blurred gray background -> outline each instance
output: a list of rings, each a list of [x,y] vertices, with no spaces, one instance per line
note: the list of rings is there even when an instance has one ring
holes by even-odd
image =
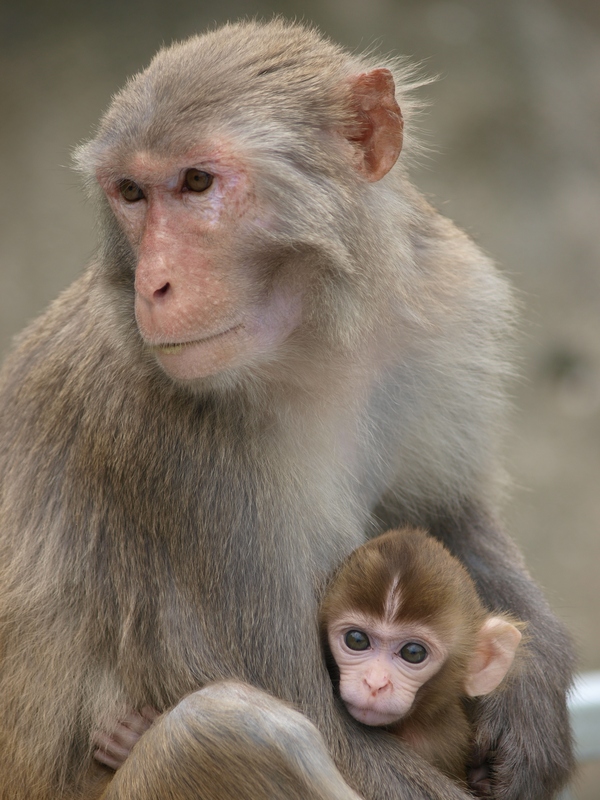
[[[420,124],[431,152],[414,171],[414,179],[441,210],[469,232],[512,278],[522,301],[521,378],[514,386],[516,411],[506,453],[515,486],[504,517],[525,552],[531,572],[544,587],[553,607],[574,632],[581,669],[600,669],[600,257],[600,2],[596,0],[311,0],[304,2],[153,0],[42,0],[4,0],[0,8],[0,349],[4,355],[12,337],[79,273],[94,248],[93,216],[69,164],[72,146],[89,136],[101,112],[128,75],[144,66],[161,44],[195,33],[212,24],[244,16],[269,17],[274,12],[316,23],[325,33],[353,49],[368,48],[409,55],[440,79],[422,92],[431,106]],[[600,774],[588,780],[587,798],[600,797]]]

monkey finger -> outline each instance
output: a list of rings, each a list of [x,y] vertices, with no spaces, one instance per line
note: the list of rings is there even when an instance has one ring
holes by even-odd
[[[125,759],[118,759],[111,756],[106,752],[100,749],[99,749],[94,752],[93,756],[95,760],[104,765],[116,771],[123,765]]]
[[[97,732],[93,737],[93,741],[97,748],[94,752],[94,758],[101,763],[116,770],[123,764],[129,755],[131,748],[119,743],[112,737],[102,732]]]
[[[479,746],[473,754],[467,769],[467,781],[470,791],[478,798],[492,797],[492,776],[491,763],[496,752]]]
[[[110,739],[118,746],[130,751],[137,742],[141,736],[151,725],[145,719],[141,722],[135,721],[139,729],[134,729],[123,724],[119,723],[111,733]]]
[[[473,795],[478,798],[492,797],[492,785],[490,769],[487,766],[483,765],[477,768],[469,770],[467,780],[468,787]]]
[[[109,735],[103,732],[98,732],[93,738],[93,743],[102,749],[119,756],[123,753],[125,758],[142,735],[122,725],[118,725]]]
[[[151,725],[158,714],[150,707],[146,707],[140,713],[134,710],[130,711],[125,717],[120,720],[120,726],[132,731],[141,736]],[[150,716],[153,711],[154,716]]]
[[[141,715],[147,720],[151,723],[159,716],[160,716],[160,712],[150,706],[144,706],[141,710]]]

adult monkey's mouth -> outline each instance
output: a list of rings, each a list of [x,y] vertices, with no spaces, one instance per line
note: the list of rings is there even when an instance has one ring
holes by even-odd
[[[160,344],[149,344],[150,349],[158,354],[169,355],[179,353],[185,348],[196,345],[200,345],[231,333],[242,327],[242,322],[223,331],[185,342],[180,342]]]

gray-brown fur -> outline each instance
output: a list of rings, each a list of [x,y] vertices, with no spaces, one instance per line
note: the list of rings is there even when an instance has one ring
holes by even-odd
[[[278,22],[230,26],[165,50],[115,98],[93,141],[78,152],[79,166],[91,176],[99,166],[119,176],[119,159],[132,148],[183,149],[208,132],[233,138],[247,165],[258,201],[275,212],[271,229],[240,230],[239,240],[228,242],[228,262],[251,268],[263,287],[275,278],[304,283],[304,324],[274,358],[186,386],[168,378],[142,343],[132,317],[134,256],[103,198],[97,197],[102,230],[98,255],[85,274],[22,334],[0,377],[0,799],[95,798],[110,776],[92,760],[92,733],[112,726],[129,707],[167,709],[207,682],[229,677],[247,682],[295,705],[317,725],[344,777],[365,798],[459,798],[463,794],[387,735],[359,728],[336,706],[320,650],[316,614],[326,575],[377,526],[396,526],[403,521],[424,524],[466,563],[485,601],[529,621],[537,666],[500,700],[479,706],[478,741],[496,750],[496,798],[546,798],[563,783],[571,764],[564,696],[572,664],[567,642],[515,551],[491,517],[498,479],[496,439],[504,405],[505,339],[511,315],[510,292],[493,267],[470,240],[429,207],[407,181],[404,155],[388,175],[373,185],[356,172],[340,142],[353,117],[347,78],[381,64],[376,59],[349,55],[309,29]],[[410,102],[403,73],[395,70],[410,151]],[[135,750],[126,768],[135,771]]]

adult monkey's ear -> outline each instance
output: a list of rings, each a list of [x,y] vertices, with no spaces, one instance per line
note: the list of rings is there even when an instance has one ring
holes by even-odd
[[[346,130],[346,137],[357,149],[359,156],[357,168],[369,182],[376,182],[386,175],[394,165],[402,149],[403,137],[403,117],[395,96],[395,87],[392,74],[388,69],[380,68],[350,78],[350,83],[355,114],[355,121]]]

